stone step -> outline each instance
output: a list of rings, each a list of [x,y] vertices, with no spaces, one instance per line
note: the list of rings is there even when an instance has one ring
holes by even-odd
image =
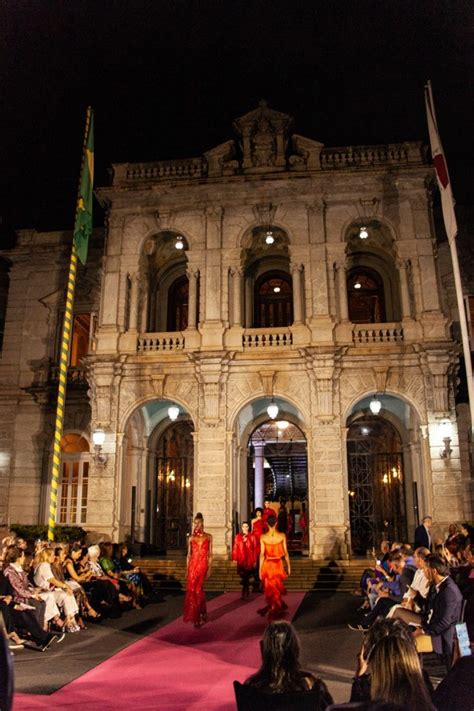
[[[370,561],[359,560],[355,561],[333,561],[329,566],[328,561],[320,561],[296,558],[291,560],[292,574],[285,584],[288,590],[295,591],[306,591],[315,590],[348,592],[357,587],[363,570],[370,565]],[[133,562],[142,568],[149,576],[157,581],[162,589],[179,587],[186,588],[186,561],[184,557],[177,557],[172,559],[137,559]],[[212,574],[206,583],[206,591],[240,591],[240,579],[236,570],[236,564],[228,560],[216,560],[213,564]]]

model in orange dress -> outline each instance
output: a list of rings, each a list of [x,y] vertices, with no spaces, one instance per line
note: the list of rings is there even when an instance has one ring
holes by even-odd
[[[283,582],[286,577],[291,574],[291,569],[285,534],[276,530],[276,516],[269,516],[267,520],[269,531],[263,535],[260,540],[261,545],[259,575],[263,585],[267,606],[258,612],[263,615],[267,613],[270,621],[280,618],[287,605],[283,602],[282,597],[286,592]],[[286,573],[283,564],[285,558],[287,569]]]
[[[187,570],[187,585],[183,618],[184,622],[192,622],[196,628],[201,627],[207,620],[207,615],[204,588],[204,582],[211,573],[212,563],[212,536],[204,531],[202,514],[197,514],[194,520],[193,532],[188,541]]]

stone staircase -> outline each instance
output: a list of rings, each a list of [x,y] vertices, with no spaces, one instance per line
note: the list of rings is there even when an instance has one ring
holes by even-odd
[[[363,570],[371,564],[369,560],[332,561],[322,560],[311,560],[307,558],[291,557],[292,574],[285,583],[287,590],[292,591],[343,592],[350,592],[357,587]],[[160,589],[185,589],[186,583],[186,559],[182,556],[162,558],[138,558],[134,560],[134,564],[139,565],[149,578],[157,583]],[[214,560],[212,574],[206,583],[206,591],[217,591],[226,592],[241,590],[240,579],[236,571],[236,564],[227,560]]]

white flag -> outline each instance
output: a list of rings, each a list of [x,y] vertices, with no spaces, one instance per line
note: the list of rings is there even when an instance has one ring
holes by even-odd
[[[442,210],[445,228],[450,243],[454,240],[457,234],[457,225],[454,207],[454,201],[445,157],[437,125],[431,86],[430,81],[425,88],[425,100],[430,141],[432,157],[437,176],[441,197]]]

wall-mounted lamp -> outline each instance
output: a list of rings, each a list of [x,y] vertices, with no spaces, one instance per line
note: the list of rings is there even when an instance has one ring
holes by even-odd
[[[279,409],[278,405],[275,403],[273,397],[272,400],[270,404],[267,408],[267,412],[269,416],[271,419],[275,419],[278,415]]]
[[[168,408],[168,415],[170,419],[171,420],[175,422],[179,415],[179,409],[177,406],[173,405]]]
[[[379,414],[382,407],[382,404],[380,400],[375,396],[373,396],[369,404],[369,406],[370,410],[373,415],[377,415]]]
[[[108,456],[102,452],[102,447],[105,441],[106,436],[104,430],[100,429],[95,429],[92,434],[92,438],[94,446],[94,454],[93,456],[95,463],[102,466],[106,464],[108,460]]]
[[[439,433],[444,445],[440,450],[439,454],[440,458],[449,460],[452,452],[451,446],[452,424],[448,421],[442,421],[439,426]]]

